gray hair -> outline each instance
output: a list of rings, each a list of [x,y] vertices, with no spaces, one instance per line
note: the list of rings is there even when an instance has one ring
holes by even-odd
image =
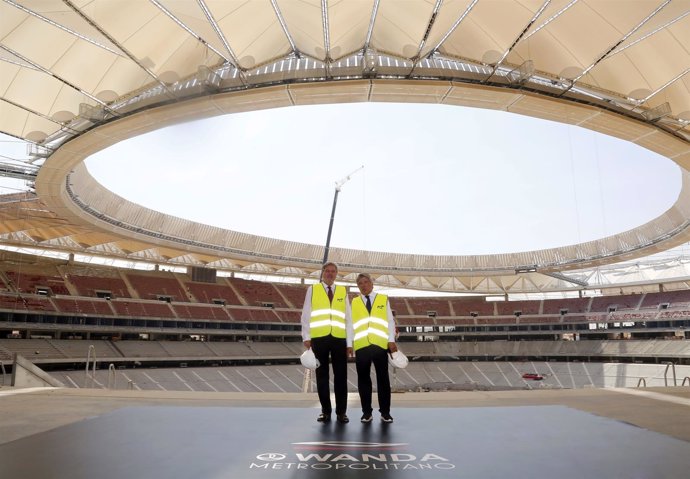
[[[370,280],[373,284],[373,280],[370,275],[371,274],[365,273],[359,273],[356,279],[356,283],[357,282],[362,278],[366,278]]]

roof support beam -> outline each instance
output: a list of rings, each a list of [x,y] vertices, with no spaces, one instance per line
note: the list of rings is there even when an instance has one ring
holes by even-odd
[[[586,75],[596,66],[611,54],[632,35],[657,14],[673,0],[666,0],[660,5],[654,11],[640,22],[611,47],[593,61],[594,62],[584,69],[582,73],[581,73],[571,81],[569,86],[559,95],[562,96],[573,88],[576,82]]]
[[[408,76],[412,76],[417,65],[419,60],[420,55],[427,41],[436,19],[441,6],[443,0],[436,0],[435,6],[432,12],[423,36],[418,47],[416,54],[411,58],[413,65]]]
[[[324,64],[326,72],[326,76],[330,78],[330,66],[331,62],[330,53],[330,36],[329,27],[328,4],[328,0],[321,0],[322,25],[323,29],[325,57],[324,55]]]
[[[552,272],[545,272],[539,271],[539,273],[547,276],[567,282],[575,284],[579,286],[585,287],[589,286],[587,282],[570,277],[560,273]]]
[[[205,40],[199,35],[186,25],[171,12],[166,8],[157,0],[149,0],[153,4],[167,16],[206,47],[215,53],[222,58],[227,63],[233,64],[232,60],[222,53],[215,48]]]
[[[567,5],[550,17],[544,22],[536,28],[532,30],[529,34],[523,37],[522,40],[523,41],[528,39],[535,34],[540,30],[564,13],[576,3],[580,0],[572,0]]]
[[[6,46],[0,44],[0,49],[1,49],[15,56],[32,67],[52,77],[83,95],[102,106],[106,111],[115,116],[119,116],[117,112],[109,108],[107,104],[99,99],[63,78],[57,75],[49,70],[34,62]]]
[[[13,164],[5,163],[0,161],[0,176],[30,181],[34,181],[37,175],[38,171],[38,167],[30,165],[24,166],[18,166]]]
[[[495,64],[491,73],[484,81],[487,82],[495,74],[499,67],[505,59],[515,47],[523,38],[527,33],[531,27],[541,15],[549,4],[550,4],[551,0],[545,0],[540,8],[533,16],[518,36],[513,42],[509,48],[505,51],[499,60]]]
[[[375,0],[374,3],[370,20],[367,32],[367,35],[364,43],[363,52],[366,53],[369,48],[373,32],[373,30],[377,16],[380,0]]]
[[[329,27],[328,4],[328,0],[321,0],[322,23],[324,40],[325,60],[327,63],[330,58],[330,36]]]
[[[0,96],[0,100],[29,113],[30,114],[40,117],[46,120],[59,125],[72,133],[78,133],[77,131],[69,127],[63,123],[55,120],[52,118],[44,114],[28,108],[26,106],[18,104],[10,100]]]
[[[427,57],[431,56],[438,51],[441,46],[450,36],[460,24],[469,14],[479,0],[473,0],[470,4],[441,39],[430,51]]]
[[[75,5],[73,4],[71,0],[62,0],[65,4],[77,14],[83,20],[98,31],[102,35],[115,45],[133,62],[143,70],[163,88],[168,94],[172,96],[172,94],[166,85],[161,81],[158,78],[150,69],[145,66],[130,52],[120,43]],[[99,101],[103,105],[107,107],[105,104]]]
[[[3,0],[8,4],[15,7],[36,18],[68,33],[78,38],[118,56],[123,56],[122,53],[115,50],[107,46],[97,42],[92,39],[85,36],[36,12],[24,6],[19,4],[12,0]]]
[[[243,71],[236,56],[229,44],[218,24],[208,7],[203,0],[196,0],[210,24],[216,33],[216,34],[226,49],[230,57],[232,63],[238,70]]]
[[[271,4],[277,17],[283,31],[287,39],[291,46],[292,50],[294,54],[298,59],[301,58],[301,54],[296,45],[287,27],[285,20],[276,0],[271,0]]]
[[[675,82],[690,72],[690,68],[687,68],[681,73],[675,77],[670,80],[666,83],[652,92],[646,97],[642,99],[639,103],[642,104],[646,102],[651,98],[656,95]]]
[[[425,32],[421,41],[418,47],[416,55],[413,58],[413,60],[417,60],[427,41],[431,31],[435,22],[443,0],[437,0],[428,23]]]
[[[660,31],[666,30],[667,28],[681,20],[690,14],[690,10],[689,10],[681,15],[674,19],[662,25],[638,39],[612,52],[609,56],[612,56],[618,54],[627,49],[646,39]]]

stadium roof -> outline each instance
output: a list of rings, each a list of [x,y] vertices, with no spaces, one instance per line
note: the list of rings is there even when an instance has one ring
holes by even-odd
[[[160,0],[141,1],[7,0],[0,4],[0,132],[30,142],[30,157],[22,167],[3,165],[0,175],[35,179],[35,195],[6,198],[2,208],[2,244],[49,248],[162,263],[313,277],[323,259],[323,246],[284,241],[206,226],[145,209],[106,190],[91,177],[82,162],[93,153],[127,138],[183,121],[259,109],[308,104],[358,102],[416,102],[477,107],[511,112],[576,125],[627,140],[673,160],[682,168],[682,189],[675,204],[662,215],[630,231],[577,245],[521,253],[465,256],[438,256],[384,253],[332,248],[329,258],[339,263],[345,276],[364,270],[377,274],[379,283],[409,288],[490,293],[562,290],[593,286],[591,269],[659,252],[690,241],[690,5],[685,1],[662,0],[625,2],[562,0],[549,1],[421,0],[300,1]]]

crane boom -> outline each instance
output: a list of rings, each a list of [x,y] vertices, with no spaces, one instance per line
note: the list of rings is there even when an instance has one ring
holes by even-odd
[[[348,175],[339,181],[335,185],[335,191],[331,215],[328,231],[323,260],[322,265],[326,263],[328,259],[330,244],[331,236],[336,208],[338,195],[342,187],[346,182],[350,180],[351,176],[365,167],[363,165],[353,171]]]
[[[338,182],[336,182],[336,191],[340,191],[342,187],[346,182],[350,180],[353,175],[360,170],[364,168],[364,165],[363,165],[353,171],[348,175],[344,178],[342,179]]]

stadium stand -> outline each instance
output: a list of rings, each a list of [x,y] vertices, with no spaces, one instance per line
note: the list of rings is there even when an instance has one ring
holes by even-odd
[[[622,296],[605,296],[593,298],[590,308],[590,312],[608,312],[611,310],[637,310],[643,297],[642,295],[624,295]]]
[[[407,304],[405,298],[390,297],[390,302],[391,308],[393,312],[397,317],[407,315],[413,314],[412,310]]]
[[[275,314],[278,315],[282,322],[289,323],[300,323],[301,319],[301,312],[293,310],[274,310]]]
[[[589,311],[589,305],[593,298],[564,298],[562,299],[554,299],[544,300],[542,314],[559,314],[564,311],[568,314],[581,314]]]
[[[254,359],[260,361],[270,358],[296,363],[303,349],[300,341],[176,341],[65,339],[0,339],[0,348],[8,354],[20,354],[41,364],[50,365],[55,361],[77,363],[85,359],[90,346],[94,346],[97,359],[123,363],[135,359],[154,364],[163,362],[172,364],[177,361],[201,358],[224,360],[239,360]],[[677,340],[603,340],[585,341],[430,341],[400,342],[400,348],[414,361],[418,356],[430,359],[495,360],[500,357],[509,360],[599,360],[615,360],[628,363],[641,363],[645,358],[656,364],[665,364],[665,360],[673,360],[690,365],[690,351],[686,342]]]
[[[180,283],[173,273],[166,272],[148,273],[133,273],[129,272],[126,276],[132,286],[138,293],[138,298],[149,300],[164,299],[168,298],[172,301],[181,302],[189,301],[189,295],[185,292]]]
[[[640,309],[646,309],[650,308],[657,309],[663,306],[678,308],[676,307],[686,308],[690,308],[690,290],[682,290],[678,291],[653,293],[646,294],[640,305]]]
[[[46,269],[42,268],[38,270],[34,267],[27,266],[18,271],[10,270],[5,272],[8,279],[8,284],[12,290],[20,292],[49,295],[55,294],[66,295],[71,294],[66,285],[63,279],[54,268]]]
[[[56,306],[58,311],[64,313],[70,313],[103,316],[113,316],[113,310],[110,306],[110,301],[103,299],[91,299],[79,298],[55,297],[51,300]]]
[[[234,320],[240,322],[279,322],[279,318],[272,309],[260,309],[241,307],[228,307],[227,311]]]
[[[278,290],[272,283],[264,283],[257,281],[253,281],[236,278],[225,278],[233,286],[235,290],[239,292],[246,305],[257,306],[271,305],[273,307],[279,307],[284,308],[289,306]]]
[[[535,315],[540,313],[540,309],[541,301],[501,301],[496,303],[496,307],[498,315],[515,315],[517,312],[521,315]]]
[[[71,283],[79,296],[122,298],[130,298],[132,297],[125,283],[117,270],[107,269],[85,268],[77,268],[73,267],[68,269],[65,267],[59,267],[60,270],[65,271],[64,275],[67,281]]]
[[[288,307],[295,308],[301,308],[304,302],[305,298],[305,292],[306,288],[304,285],[300,285],[281,283],[275,283],[274,286],[281,294],[286,300],[289,304]]]
[[[48,312],[57,310],[50,299],[43,296],[33,295],[21,295],[8,293],[4,293],[0,293],[0,308],[11,311],[15,311],[19,310],[39,312],[44,311]]]
[[[227,311],[223,306],[215,305],[203,305],[178,303],[178,304],[173,303],[172,307],[177,317],[183,319],[206,319],[227,320],[231,319],[227,313]]]
[[[492,316],[495,314],[495,303],[486,301],[482,298],[478,299],[470,298],[451,298],[449,301],[456,316],[473,316],[471,315]]]
[[[429,316],[433,317],[442,316],[452,316],[448,299],[419,298],[414,301],[409,303],[414,315]]]
[[[49,278],[65,277],[63,294],[56,294],[51,286],[50,295],[0,290],[0,346],[6,357],[18,352],[51,371],[83,365],[90,345],[94,345],[99,358],[125,368],[136,362],[160,367],[172,365],[259,364],[266,361],[293,364],[303,349],[300,334],[301,305],[307,286],[263,283],[236,278],[218,278],[216,283],[191,282],[185,275],[161,271],[137,273],[104,268],[79,268],[72,266],[49,267],[43,272],[34,267],[20,289],[48,283]],[[560,361],[619,361],[628,364],[673,362],[679,365],[689,364],[690,294],[684,290],[634,295],[513,301],[488,301],[480,297],[392,297],[401,348],[415,361],[487,361],[497,357],[505,361],[539,360]],[[0,270],[13,284],[22,277],[5,268]],[[488,378],[501,374],[504,364],[485,372]],[[586,384],[582,379],[567,377],[564,384]],[[95,297],[102,291],[113,293],[110,299]]]
[[[120,300],[112,300],[112,305],[117,315],[121,316],[132,317],[142,317],[147,315],[141,302]]]
[[[196,300],[197,302],[213,304],[213,303],[222,304],[242,304],[234,290],[228,284],[215,284],[186,281],[184,284],[187,289]]]

